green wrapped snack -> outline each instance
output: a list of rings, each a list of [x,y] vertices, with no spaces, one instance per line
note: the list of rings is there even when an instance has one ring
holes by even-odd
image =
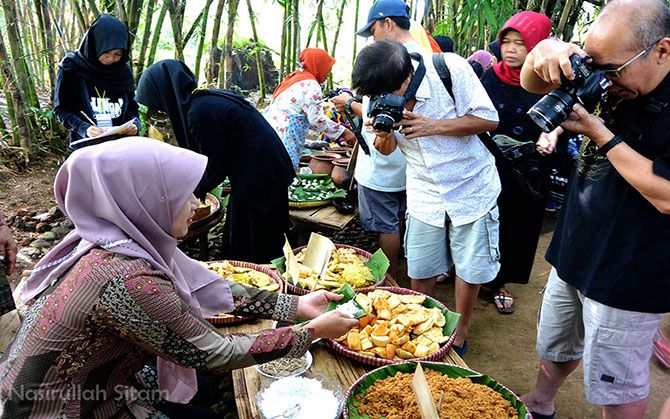
[[[345,284],[336,292],[344,296],[340,301],[331,301],[328,306],[326,311],[338,310],[355,318],[359,319],[367,315],[366,311],[355,301],[356,294],[349,284]]]

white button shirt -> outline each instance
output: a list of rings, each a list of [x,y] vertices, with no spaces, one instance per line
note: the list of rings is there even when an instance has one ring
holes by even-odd
[[[407,160],[407,210],[412,217],[427,224],[439,227],[445,226],[445,211],[454,226],[469,224],[484,216],[495,206],[501,187],[494,158],[476,135],[462,136],[431,136],[408,140],[399,131],[394,131],[398,146]],[[448,53],[444,55],[453,83],[454,103],[433,65],[431,54],[426,54],[417,44],[404,44],[409,52],[419,52],[423,57],[426,74],[416,93],[416,103],[412,112],[425,117],[436,120],[452,119],[469,115],[492,121],[498,121],[497,112],[484,88],[466,60],[455,54]]]

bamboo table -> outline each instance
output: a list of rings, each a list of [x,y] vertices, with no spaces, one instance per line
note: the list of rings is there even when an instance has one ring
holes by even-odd
[[[298,228],[299,240],[298,245],[306,244],[309,237],[309,233],[316,229],[325,229],[338,232],[342,230],[352,222],[358,214],[358,208],[351,214],[342,214],[338,212],[333,204],[316,208],[300,209],[290,209],[289,213],[291,220],[295,222]]]
[[[378,367],[363,364],[331,351],[325,347],[324,342],[319,342],[310,348],[313,358],[313,363],[310,372],[322,375],[339,381],[344,392],[359,378],[366,373]],[[232,371],[235,398],[238,414],[241,419],[256,419],[261,417],[256,405],[256,395],[260,391],[261,377],[253,366]],[[260,330],[272,328],[273,322],[269,320],[262,320],[254,323],[235,325],[219,328],[221,333],[252,333]],[[452,349],[443,360],[444,362],[468,368],[466,364]],[[398,286],[392,278],[386,286]]]

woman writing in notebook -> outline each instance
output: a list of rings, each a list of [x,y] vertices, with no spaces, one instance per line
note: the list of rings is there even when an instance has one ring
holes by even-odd
[[[78,51],[68,52],[60,63],[54,98],[54,110],[57,117],[70,132],[70,146],[75,149],[93,143],[79,140],[102,135],[108,127],[119,126],[131,120],[130,127],[117,135],[136,135],[141,127],[137,103],[134,99],[134,80],[128,61],[128,53],[130,46],[129,32],[125,24],[112,16],[103,14],[96,19],[84,37]]]

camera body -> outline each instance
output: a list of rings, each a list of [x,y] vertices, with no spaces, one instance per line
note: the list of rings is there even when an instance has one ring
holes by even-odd
[[[575,103],[579,103],[587,107],[597,102],[606,93],[610,83],[603,71],[594,71],[588,61],[590,57],[583,57],[573,54],[570,58],[572,69],[575,75],[574,80],[569,80],[563,77],[563,81],[560,87],[547,94],[531,107],[527,113],[530,117],[544,132],[548,133],[552,131],[568,118]]]
[[[375,95],[370,98],[368,109],[368,115],[373,121],[373,128],[376,130],[386,132],[390,132],[392,131],[394,123],[401,122],[406,101],[404,97],[392,94],[393,93],[384,93],[379,95]]]

